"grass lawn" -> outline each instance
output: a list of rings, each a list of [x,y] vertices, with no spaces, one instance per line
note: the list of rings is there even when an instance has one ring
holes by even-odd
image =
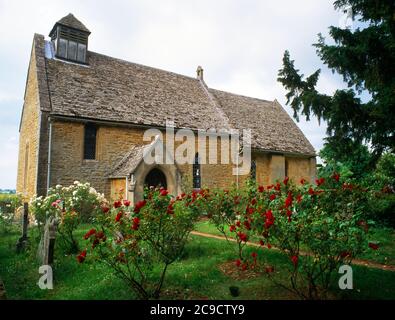
[[[60,250],[56,247],[56,256],[54,266],[54,290],[42,290],[36,285],[40,276],[38,272],[39,265],[36,260],[36,248],[33,244],[25,253],[15,254],[15,244],[19,235],[16,233],[8,236],[0,236],[0,276],[5,284],[8,299],[134,299],[133,292],[121,281],[103,264],[77,263],[75,257],[62,255]],[[278,287],[263,275],[259,275],[255,277],[237,280],[224,274],[218,267],[236,258],[236,248],[234,243],[192,235],[181,259],[169,267],[163,290],[163,298],[172,299],[297,299],[294,295],[283,289]],[[343,291],[334,286],[332,293],[338,298],[349,299],[395,299],[395,272],[385,271],[359,266],[353,266],[354,290]],[[267,262],[275,267],[277,278],[287,282],[285,269],[289,266],[289,259],[280,253],[272,250],[266,250],[264,255]],[[237,297],[231,297],[229,286],[238,286],[241,294]],[[82,240],[82,236],[90,226],[80,227],[76,237]],[[209,227],[203,223],[199,225],[199,231]],[[29,230],[31,239],[35,237],[34,230]],[[246,248],[251,252],[255,248]],[[334,284],[338,283],[336,278]]]
[[[359,257],[360,259],[364,259],[383,264],[391,265],[395,265],[395,230],[390,228],[380,228],[371,228],[369,240],[375,242],[377,242],[380,246],[378,250],[374,250],[368,249],[364,254]],[[223,236],[223,234],[217,230],[214,224],[213,224],[208,220],[203,220],[196,224],[195,230],[200,232],[205,233],[216,235]],[[229,230],[225,230],[228,237],[234,237]],[[252,237],[250,241],[260,241],[256,238]]]

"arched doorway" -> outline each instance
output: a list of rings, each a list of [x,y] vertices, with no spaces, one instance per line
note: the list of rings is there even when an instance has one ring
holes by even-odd
[[[159,169],[157,168],[153,168],[146,176],[144,182],[144,186],[153,187],[162,187],[166,189],[167,189],[167,182],[165,174]]]

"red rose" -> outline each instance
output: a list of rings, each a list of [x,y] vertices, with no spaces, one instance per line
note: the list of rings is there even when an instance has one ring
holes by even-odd
[[[172,203],[170,203],[167,208],[167,214],[174,214],[174,208]]]
[[[138,230],[139,226],[139,224],[133,223],[131,228],[134,230]]]
[[[134,211],[135,213],[139,213],[141,209],[142,208],[146,205],[146,201],[144,200],[140,200],[142,201],[138,201],[134,207]]]
[[[248,265],[249,264],[245,263],[243,264],[242,265],[242,270],[244,271],[248,269]]]
[[[84,236],[84,238],[85,240],[91,237],[92,235],[96,233],[96,230],[94,229],[90,229]]]
[[[245,233],[239,232],[238,231],[237,235],[241,241],[246,242],[247,242],[248,238],[248,237]]]
[[[378,245],[374,243],[369,242],[368,246],[372,249],[375,250],[379,249],[379,245]]]
[[[99,239],[95,238],[92,244],[92,249],[94,249],[95,248],[98,243],[99,245]]]
[[[251,215],[252,214],[254,213],[254,208],[248,206],[246,209],[246,213]]]
[[[229,230],[231,231],[229,232],[234,232],[236,230],[236,226],[235,225],[231,225]]]
[[[85,250],[81,252],[77,257],[77,261],[80,263],[84,262],[84,261],[86,257],[87,251]]]
[[[122,212],[118,212],[118,213],[115,219],[116,222],[119,222],[121,218],[123,213]]]
[[[271,194],[269,199],[271,200],[269,201],[272,201],[276,199],[276,195],[275,194]]]
[[[270,243],[267,244],[268,249],[271,249],[272,247]]]
[[[315,194],[314,190],[310,187],[308,191],[308,192],[310,195],[314,195]]]
[[[245,226],[247,230],[251,230],[251,226],[249,221],[244,221],[244,226]]]
[[[238,259],[235,261],[235,265],[238,267],[240,267],[241,263],[241,261],[242,260]]]
[[[332,176],[332,178],[338,182],[339,182],[340,176],[341,175],[335,172]]]
[[[168,195],[168,191],[166,189],[162,189],[160,192],[161,197],[162,196],[164,196]]]
[[[298,256],[294,255],[291,257],[291,260],[295,268],[298,264]]]
[[[292,204],[293,199],[292,198],[292,194],[293,193],[289,192],[287,197],[285,201],[285,208],[287,208],[291,206]]]
[[[289,180],[289,177],[285,177],[283,181],[284,185],[287,185]]]
[[[261,240],[259,242],[261,246],[264,246],[264,242],[265,241]]]
[[[262,193],[263,191],[264,193],[264,186],[258,186],[258,192]]]
[[[140,223],[140,219],[138,217],[134,217],[133,219],[133,223],[138,224]]]
[[[255,259],[254,260],[257,258],[257,253],[256,252],[252,252],[251,256]]]
[[[302,178],[300,181],[300,184],[304,185],[306,183],[306,179]]]
[[[267,229],[273,225],[274,224],[274,220],[275,220],[273,215],[272,210],[269,209],[265,214],[266,216],[265,224],[265,228]]]
[[[296,197],[297,201],[297,203],[300,203],[302,200],[302,195],[297,195],[297,199]]]
[[[100,232],[97,232],[95,236],[97,239],[101,239],[102,241],[106,241],[106,237],[103,231],[98,231]]]
[[[107,213],[110,209],[109,207],[103,207],[101,208],[103,213]]]
[[[240,221],[236,221],[236,226],[239,227],[240,227],[241,223]]]
[[[325,179],[323,178],[318,178],[320,179],[316,179],[315,181],[317,185],[318,186],[322,185],[325,181]]]
[[[113,208],[118,208],[122,206],[122,202],[120,201],[115,201],[113,205],[115,207]]]
[[[277,182],[275,186],[274,187],[274,188],[276,191],[280,191],[281,190],[281,186],[280,183]]]
[[[131,203],[129,200],[123,200],[123,202],[124,206],[129,207]]]

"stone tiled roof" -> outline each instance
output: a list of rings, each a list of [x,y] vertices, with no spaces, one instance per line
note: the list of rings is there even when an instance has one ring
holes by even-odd
[[[314,154],[315,152],[313,147],[298,127],[280,104],[276,101],[270,101],[253,98],[234,94],[217,90],[211,89],[209,90],[216,98],[228,118],[232,127],[240,130],[246,128],[251,128],[252,148],[267,150],[284,151],[292,153]]]
[[[80,21],[72,14],[70,12],[68,15],[62,18],[58,21],[57,20],[57,24],[60,24],[69,27],[79,30],[84,31],[90,33],[89,29]]]
[[[125,177],[134,172],[134,171],[142,160],[144,151],[145,145],[133,145],[129,151],[125,155],[113,168],[111,172],[109,173],[108,178],[120,178]]]
[[[167,120],[174,121],[175,127],[206,130],[212,128],[226,130],[252,128],[253,147],[266,151],[285,152],[308,155],[316,155],[313,147],[286,112],[277,102],[261,100],[207,88],[206,84],[198,79],[117,59],[88,51],[88,66],[70,63],[49,57],[45,58],[46,78],[50,98],[51,114],[99,120],[124,122],[136,125],[165,126]],[[43,53],[45,44],[41,40],[41,36],[35,35],[36,42],[41,44]],[[43,78],[45,73],[39,73]]]

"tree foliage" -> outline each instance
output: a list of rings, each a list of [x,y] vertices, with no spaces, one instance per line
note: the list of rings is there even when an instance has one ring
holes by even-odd
[[[319,33],[318,41],[315,45],[317,54],[330,69],[342,76],[348,87],[347,89],[338,89],[331,95],[320,93],[316,88],[320,70],[306,77],[297,70],[287,50],[283,58],[283,67],[279,72],[278,79],[288,91],[287,96],[287,103],[294,109],[294,116],[298,120],[300,115],[304,115],[308,121],[312,114],[320,120],[324,120],[328,123],[327,133],[332,139],[331,144],[338,144],[345,139],[351,139],[355,142],[360,143],[367,142],[371,144],[376,160],[386,149],[394,153],[395,147],[395,136],[394,131],[395,115],[394,111],[395,101],[395,2],[391,0],[339,0],[334,2],[334,8],[341,11],[351,6],[353,19],[359,26],[353,30],[349,28],[329,27],[329,34],[334,44],[327,44],[324,37]],[[367,92],[371,98],[365,102],[358,96],[363,92]]]

